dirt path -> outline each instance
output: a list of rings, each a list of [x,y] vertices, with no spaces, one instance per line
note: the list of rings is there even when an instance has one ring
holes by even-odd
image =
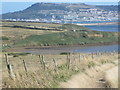
[[[105,72],[109,70],[114,67],[115,67],[115,64],[111,63],[106,63],[108,64],[104,64],[100,66],[97,66],[93,68],[87,70],[83,73],[78,74],[72,77],[71,80],[70,80],[66,82],[61,83],[60,86],[60,87],[65,88],[104,88],[105,86],[105,79],[104,81]]]
[[[0,90],[2,89],[2,61],[0,61]],[[0,60],[2,60],[2,55],[0,53]]]
[[[118,88],[118,66],[115,67],[109,70],[105,73],[105,78],[107,87],[111,86],[109,87],[114,88]]]
[[[2,70],[0,68],[0,90],[2,89]]]

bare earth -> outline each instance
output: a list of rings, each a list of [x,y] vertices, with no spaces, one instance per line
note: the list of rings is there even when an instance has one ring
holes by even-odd
[[[2,89],[2,61],[0,61],[0,90]],[[2,60],[2,57],[0,53],[0,60]]]
[[[0,90],[2,89],[2,75],[0,75]],[[1,70],[0,73],[2,72]]]
[[[115,67],[115,64],[109,63],[101,65],[100,66],[94,67],[85,71],[84,73],[81,73],[72,77],[71,80],[70,80],[66,82],[61,83],[60,86],[60,87],[65,88],[105,88],[106,86],[106,79],[105,81],[106,71],[108,74],[108,70],[111,70],[111,68]],[[115,85],[111,87],[113,88],[118,88],[115,86]],[[118,72],[113,73],[116,75],[117,74],[118,76]],[[117,79],[118,81],[118,78],[114,76],[112,76],[116,78],[115,81]],[[117,63],[116,61],[115,63]]]
[[[118,86],[118,66],[115,67],[109,70],[105,73],[105,76],[106,84],[112,87],[113,88],[117,88]],[[117,73],[117,74],[116,75],[116,73]]]

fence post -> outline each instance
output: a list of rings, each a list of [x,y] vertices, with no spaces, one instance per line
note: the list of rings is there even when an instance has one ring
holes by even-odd
[[[81,57],[79,53],[79,63],[81,61]]]
[[[42,54],[42,62],[44,70],[46,70],[46,64],[45,66],[44,56]]]
[[[68,60],[69,58],[67,54],[67,58],[66,65],[68,68]]]
[[[53,57],[54,69],[56,72],[57,70],[56,71],[57,68],[57,64],[54,58]]]
[[[9,75],[14,81],[15,77],[15,73],[14,75],[13,70],[11,64],[9,62],[7,54],[5,54],[5,56],[7,67]]]
[[[94,53],[92,53],[92,59],[94,59]]]
[[[67,64],[69,70],[70,69],[71,63],[70,52],[67,56],[67,62],[68,60]]]
[[[27,78],[28,77],[28,73],[27,66],[24,60],[23,61],[24,67]]]
[[[42,68],[43,64],[41,59],[41,55],[39,55],[39,59],[42,69],[43,67]]]

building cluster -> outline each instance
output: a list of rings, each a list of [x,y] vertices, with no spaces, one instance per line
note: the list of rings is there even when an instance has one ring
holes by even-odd
[[[69,11],[65,10],[42,10],[38,11],[38,14],[44,14],[44,19],[42,16],[42,18],[26,19],[11,19],[14,21],[29,21],[42,22],[46,22],[61,23],[75,22],[86,21],[109,21],[118,20],[118,12],[116,11],[107,11],[99,9],[93,8],[81,8],[77,10],[67,10]]]

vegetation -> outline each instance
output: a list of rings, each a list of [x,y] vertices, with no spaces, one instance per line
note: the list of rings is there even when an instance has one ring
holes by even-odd
[[[63,32],[50,34],[38,35],[31,35],[22,40],[19,41],[15,43],[15,45],[20,46],[38,46],[36,45],[45,46],[59,45],[63,45],[78,44],[82,44],[97,43],[110,42],[117,41],[117,35],[116,37],[115,33],[109,33],[108,35],[108,32],[104,32],[90,31],[75,31],[77,32],[70,31],[66,31],[68,32]]]
[[[33,19],[40,18],[44,19],[44,18],[48,19],[46,18],[51,18],[52,16],[50,13],[49,15],[50,11],[49,13],[47,12],[52,10],[54,11],[52,13],[56,12],[53,10],[59,11],[59,10],[66,11],[64,12],[69,11],[67,12],[72,11],[78,11],[79,13],[79,9],[85,8],[92,9],[93,7],[93,6],[84,4],[85,3],[73,4],[64,4],[60,3],[62,4],[48,3],[36,3],[31,6],[21,11],[18,11],[16,12],[3,14],[2,17],[4,19],[19,19],[17,18],[22,19]],[[93,8],[100,9],[110,11],[117,11],[118,7],[117,5],[113,5],[115,6],[111,5],[110,6],[108,5],[104,6],[106,5],[102,6],[94,6],[95,7]],[[59,19],[63,19],[59,14],[57,15],[56,13],[56,19],[61,20]],[[40,12],[42,10],[47,10],[46,12],[44,11],[44,13]]]
[[[95,65],[96,64],[92,61],[88,63],[88,68],[94,67]]]
[[[20,56],[25,56],[31,53],[8,53],[9,56],[17,57]]]
[[[44,23],[20,22],[10,22],[4,21],[2,25],[2,35],[1,39],[3,39],[3,49],[9,48],[17,46],[45,46],[62,45],[71,45],[77,44],[82,45],[92,43],[99,43],[110,42],[117,41],[118,40],[118,36],[117,32],[106,32],[94,31],[90,31],[86,28],[82,26],[71,24],[60,24]],[[42,30],[39,30],[40,29]]]
[[[80,55],[85,57],[83,58],[81,58],[79,62],[79,54],[71,54],[70,58],[72,62],[69,69],[68,68],[66,61],[67,61],[67,55],[44,55],[44,60],[46,68],[44,71],[44,67],[43,69],[42,65],[40,62],[41,60],[38,55],[24,55],[17,57],[11,57],[15,54],[11,54],[12,56],[8,56],[9,61],[12,66],[14,75],[15,75],[15,79],[14,80],[10,78],[8,71],[6,67],[6,63],[4,55],[2,60],[3,66],[2,64],[3,72],[3,87],[10,88],[58,88],[60,83],[61,82],[65,82],[69,79],[74,75],[78,73],[86,73],[86,70],[94,67],[95,66],[101,65],[101,61],[104,61],[109,60],[109,62],[110,62],[117,59],[117,54],[111,55],[111,53],[103,53],[102,56],[94,54],[94,59],[92,58],[92,54],[82,54],[82,52]],[[27,71],[26,73],[24,66],[23,61],[24,59],[27,67]],[[53,57],[57,64],[57,66],[54,66],[53,59]],[[26,74],[27,72],[27,76]]]
[[[87,28],[85,28],[85,27],[73,24],[64,24],[60,27],[58,28],[62,28],[64,31],[64,29],[67,30],[71,30],[73,31],[76,30],[74,31],[79,30],[87,30]]]
[[[0,40],[9,40],[9,38],[4,36],[2,37],[0,37]]]
[[[3,22],[2,25],[2,37],[0,39],[4,40],[2,42],[2,48],[3,50],[7,48],[14,47],[14,43],[27,37],[27,36],[34,35],[40,35],[54,33],[58,32],[60,31],[56,31],[52,30],[53,31],[47,30],[42,30],[32,29],[18,28],[13,27],[17,25],[18,26],[27,26],[25,27],[29,26],[36,27],[51,28],[56,28],[62,26],[59,24],[55,24],[41,23],[32,23],[28,22],[30,23],[24,22]]]
[[[103,9],[107,11],[118,11],[118,7],[120,6],[116,5],[109,5],[111,6],[107,5],[101,5],[103,6],[99,5],[95,7]]]
[[[58,88],[60,82],[65,82],[69,79],[75,74],[80,73],[85,73],[86,69],[90,69],[98,65],[104,64],[107,63],[111,63],[115,65],[112,60],[116,60],[117,59],[117,55],[112,55],[108,53],[105,53],[100,56],[94,54],[94,58],[92,54],[71,54],[68,52],[63,52],[59,55],[34,55],[27,53],[12,52],[8,53],[8,59],[11,66],[13,70],[14,76],[15,74],[15,80],[11,79],[6,65],[6,60],[4,56],[5,52],[3,52],[2,58],[3,85],[3,87],[11,88],[24,88],[22,87],[29,88],[35,88],[33,87],[40,88]],[[92,43],[96,43],[111,42],[116,41],[118,40],[118,36],[117,32],[106,32],[94,31],[90,31],[85,28],[81,26],[69,24],[63,24],[65,25],[58,24],[44,23],[40,23],[20,22],[3,22],[2,31],[3,33],[1,39],[3,39],[3,44],[1,48],[4,49],[9,48],[13,48],[19,46],[44,46],[61,45],[65,45],[78,44],[82,45]],[[29,28],[26,29],[25,27],[38,27],[47,28],[43,30],[40,30]],[[55,29],[62,29],[62,31],[55,31]],[[46,30],[49,28],[54,28],[54,30]],[[13,26],[25,26],[23,27],[15,27]],[[26,72],[25,66],[26,65],[27,70]],[[44,61],[40,62],[42,61],[44,57]]]
[[[64,52],[60,53],[60,55],[69,55],[71,53],[69,52]]]

